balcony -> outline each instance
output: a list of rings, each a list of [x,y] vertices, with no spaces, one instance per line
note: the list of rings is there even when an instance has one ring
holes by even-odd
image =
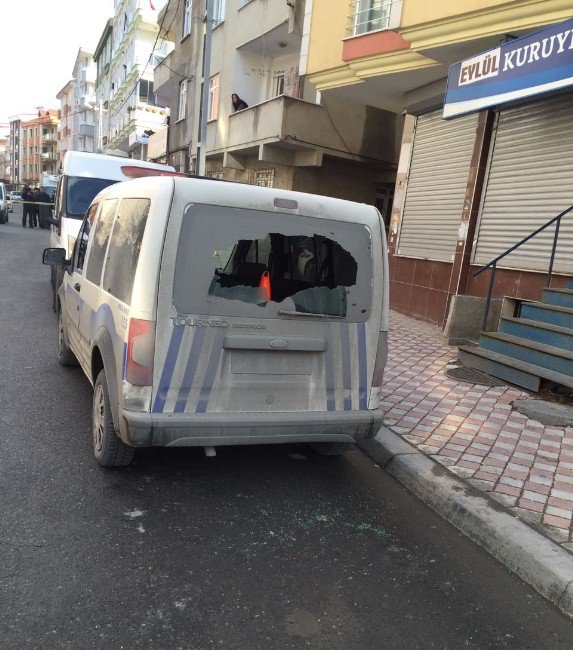
[[[331,109],[331,115],[323,106],[283,95],[230,115],[227,141],[224,147],[217,120],[208,124],[208,155],[213,157],[223,155],[225,167],[244,169],[247,157],[257,157],[259,161],[296,166],[321,166],[323,155],[328,154],[354,160],[393,160],[395,142],[387,136],[388,125],[380,116],[385,112],[356,104],[351,120],[347,119],[349,114]]]
[[[41,155],[43,161],[45,162],[54,161],[57,159],[57,155],[55,153],[49,152],[43,152]]]
[[[252,0],[238,9],[237,33],[245,36],[243,43],[252,42],[255,40],[265,38],[268,33],[286,24],[286,32],[292,32],[293,12],[286,2],[273,0]],[[272,40],[267,45],[272,47]]]
[[[43,141],[47,143],[55,143],[57,140],[57,133],[55,132],[50,132],[48,133],[44,133],[42,137]]]

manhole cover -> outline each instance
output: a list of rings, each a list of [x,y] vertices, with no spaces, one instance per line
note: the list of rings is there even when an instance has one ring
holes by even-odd
[[[449,377],[465,383],[480,385],[491,387],[498,387],[505,386],[505,384],[499,380],[486,374],[474,369],[463,367],[454,367],[456,368],[451,368],[446,371],[446,375]]]

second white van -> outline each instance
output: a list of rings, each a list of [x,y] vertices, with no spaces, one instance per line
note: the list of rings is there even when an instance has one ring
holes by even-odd
[[[132,159],[85,152],[66,152],[62,167],[62,171],[55,194],[54,216],[52,220],[50,242],[51,246],[65,249],[69,258],[73,249],[81,223],[91,202],[101,190],[113,184],[133,178],[147,170],[154,173],[173,172],[174,167]],[[54,297],[54,307],[58,288],[63,278],[63,270],[52,267],[52,286]]]

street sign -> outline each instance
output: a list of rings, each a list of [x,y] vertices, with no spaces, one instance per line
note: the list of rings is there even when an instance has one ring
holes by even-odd
[[[450,67],[443,115],[446,119],[524,98],[568,87],[573,85],[573,19],[569,19],[529,35],[519,38],[466,60],[455,64]]]

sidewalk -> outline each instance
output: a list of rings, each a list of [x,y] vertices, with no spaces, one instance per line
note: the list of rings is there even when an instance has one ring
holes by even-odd
[[[529,395],[519,389],[510,387],[492,388],[459,382],[446,376],[446,370],[457,358],[457,348],[446,345],[438,328],[391,311],[388,362],[386,367],[381,407],[385,412],[385,425],[422,452],[481,490],[487,492],[520,519],[535,526],[568,551],[573,552],[573,429],[546,426],[512,410],[512,401]]]

